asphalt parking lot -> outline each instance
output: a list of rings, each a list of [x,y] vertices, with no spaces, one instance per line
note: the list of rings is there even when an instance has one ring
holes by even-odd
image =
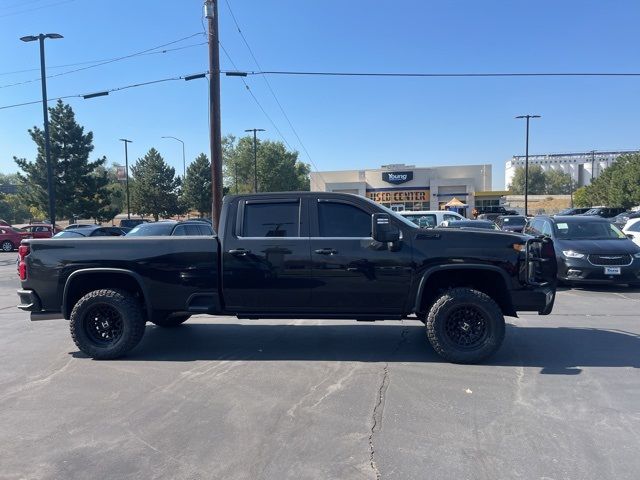
[[[173,331],[149,325],[142,343],[124,360],[96,362],[79,353],[71,339],[66,321],[29,322],[28,315],[17,310],[15,254],[0,254],[0,479],[377,479],[637,479],[640,473],[640,291],[624,287],[562,290],[551,316],[526,315],[509,319],[506,340],[500,352],[485,365],[465,366],[444,363],[428,345],[419,321],[362,323],[347,321],[242,321],[230,318],[196,317]]]

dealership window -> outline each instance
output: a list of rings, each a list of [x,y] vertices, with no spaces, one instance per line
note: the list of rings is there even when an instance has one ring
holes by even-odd
[[[322,237],[371,237],[371,216],[362,210],[354,206],[348,204],[329,202],[320,202],[318,205],[318,213],[319,235]]]
[[[276,202],[254,203],[246,203],[244,211],[243,228],[242,233],[244,237],[295,237],[299,236],[299,202]]]

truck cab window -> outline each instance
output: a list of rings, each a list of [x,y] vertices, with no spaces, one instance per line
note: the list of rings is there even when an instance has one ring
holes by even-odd
[[[275,202],[273,203],[249,203],[245,204],[242,234],[243,237],[299,237],[299,210],[300,206],[299,202]]]
[[[362,210],[354,206],[342,203],[324,202],[318,203],[318,212],[319,234],[322,237],[355,237],[360,238],[367,237],[371,237],[371,216]]]

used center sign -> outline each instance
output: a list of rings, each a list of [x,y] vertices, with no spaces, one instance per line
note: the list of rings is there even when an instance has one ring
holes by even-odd
[[[413,180],[413,171],[406,171],[404,172],[382,172],[382,180],[388,183],[397,184],[401,184]]]
[[[390,191],[367,192],[367,197],[372,200],[379,203],[390,202],[425,201],[429,201],[429,190],[409,190],[405,191]]]

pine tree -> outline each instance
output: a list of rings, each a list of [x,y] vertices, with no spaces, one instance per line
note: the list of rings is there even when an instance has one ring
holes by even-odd
[[[151,148],[144,157],[139,159],[131,168],[133,180],[131,191],[132,197],[132,209],[138,213],[152,215],[156,221],[161,217],[166,217],[181,213],[181,207],[178,200],[180,181],[175,175],[175,169],[167,164],[157,150]]]
[[[96,218],[101,210],[108,206],[107,177],[105,172],[98,169],[106,163],[105,156],[94,161],[89,161],[89,156],[93,149],[93,132],[84,133],[84,128],[76,122],[72,108],[59,100],[54,107],[49,108],[50,122],[50,141],[56,203],[56,214],[61,218],[70,218],[76,216]],[[37,146],[37,153],[35,161],[31,162],[23,158],[13,158],[23,172],[19,175],[21,181],[20,196],[29,206],[48,213],[47,172],[44,145],[44,131],[35,126],[28,132]]]
[[[207,156],[202,152],[189,166],[186,171],[186,175],[183,184],[183,202],[188,208],[197,210],[201,217],[211,210],[212,202],[211,179],[211,165]]]

